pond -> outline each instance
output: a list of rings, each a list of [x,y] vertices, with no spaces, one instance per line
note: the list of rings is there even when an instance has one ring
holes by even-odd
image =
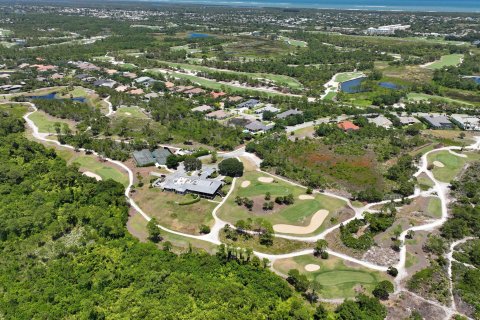
[[[398,90],[396,89],[401,89],[401,86],[398,85],[394,83],[390,82],[381,82],[380,81],[379,86],[384,88]]]
[[[53,92],[48,94],[35,96],[29,96],[30,99],[40,99],[47,100],[60,99],[64,99],[62,98],[57,97],[57,93],[55,92]],[[72,98],[67,98],[73,101],[82,102],[83,104],[86,100],[86,98],[82,97],[76,97]]]
[[[342,92],[351,93],[357,93],[362,92],[361,86],[360,86],[362,82],[367,78],[365,77],[360,77],[340,83],[340,89]]]
[[[202,33],[190,33],[188,36],[188,38],[194,39],[197,38],[205,38],[212,37],[211,35]]]

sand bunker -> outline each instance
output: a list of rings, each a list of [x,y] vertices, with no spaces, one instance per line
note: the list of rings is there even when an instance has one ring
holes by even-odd
[[[299,226],[282,224],[278,224],[273,226],[274,231],[279,233],[298,234],[308,234],[313,232],[320,227],[328,215],[330,211],[323,209],[321,209],[314,214],[308,226]]]
[[[263,183],[272,183],[274,179],[271,177],[259,177],[258,180],[259,181]]]
[[[433,164],[435,166],[441,168],[445,167],[445,166],[442,162],[438,161],[434,161]]]
[[[308,264],[305,267],[304,266],[305,270],[309,272],[313,272],[319,270],[320,268],[320,266],[316,264]]]
[[[102,179],[102,177],[92,172],[86,171],[87,172],[83,172],[83,175],[93,178],[94,178],[98,181],[101,181]]]
[[[310,195],[300,195],[299,198],[301,200],[311,200],[315,199],[315,197]]]
[[[124,114],[128,116],[129,116],[133,115],[129,112],[125,112]]]
[[[247,188],[251,183],[250,181],[244,181],[241,183],[241,187],[243,188]]]

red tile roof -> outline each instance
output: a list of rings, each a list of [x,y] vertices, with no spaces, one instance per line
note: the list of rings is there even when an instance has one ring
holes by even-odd
[[[336,125],[341,129],[345,131],[354,130],[356,130],[355,131],[360,129],[360,127],[359,127],[352,122],[350,121],[343,121],[341,122],[340,122]]]

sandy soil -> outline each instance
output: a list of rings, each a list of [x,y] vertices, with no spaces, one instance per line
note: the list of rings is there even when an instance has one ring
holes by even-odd
[[[92,172],[86,171],[87,172],[83,172],[83,175],[93,178],[94,178],[98,181],[101,181],[102,179],[102,177]]]
[[[320,268],[320,266],[316,264],[308,264],[305,266],[305,270],[309,272],[313,272],[319,270]]]
[[[443,163],[439,161],[434,161],[433,164],[435,166],[441,168],[445,167]]]
[[[320,227],[329,213],[329,210],[321,209],[314,214],[311,220],[309,225],[304,227],[302,226],[298,226],[282,224],[274,225],[273,228],[275,232],[283,233],[296,234],[308,234],[313,232]]]
[[[315,199],[315,197],[310,195],[300,195],[299,198],[301,200],[311,200]]]
[[[259,181],[263,183],[272,183],[274,179],[271,177],[259,177],[258,180]]]
[[[246,188],[252,183],[249,181],[243,181],[241,185],[242,188]]]
[[[131,114],[132,113],[128,112],[123,113],[128,116],[131,116]]]

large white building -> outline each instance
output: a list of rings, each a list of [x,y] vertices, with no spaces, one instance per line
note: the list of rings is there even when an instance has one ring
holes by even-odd
[[[397,25],[393,25],[381,26],[377,28],[371,27],[369,28],[364,32],[368,35],[391,35],[395,33],[395,31],[400,30],[405,30],[411,27],[409,26],[411,25],[405,25],[395,24]]]

